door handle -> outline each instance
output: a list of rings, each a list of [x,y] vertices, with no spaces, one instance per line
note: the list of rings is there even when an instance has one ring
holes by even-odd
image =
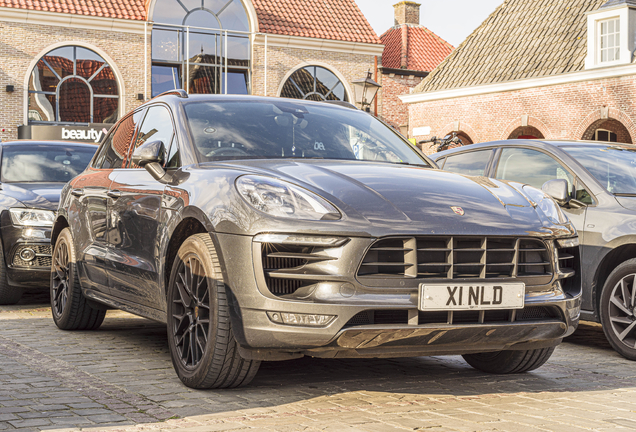
[[[122,196],[122,192],[117,190],[115,190],[107,192],[107,196],[112,197],[110,198],[116,199]]]
[[[84,191],[83,189],[79,189],[75,188],[77,189],[72,189],[70,193],[74,196],[79,197],[83,196],[84,195]]]

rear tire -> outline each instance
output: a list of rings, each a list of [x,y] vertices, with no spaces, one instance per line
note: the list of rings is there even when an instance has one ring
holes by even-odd
[[[513,374],[526,372],[534,370],[545,364],[555,350],[555,347],[546,348],[531,350],[510,350],[487,353],[469,354],[463,355],[464,360],[474,368],[488,373],[499,374]]]
[[[17,303],[21,298],[24,291],[22,288],[14,286],[9,285],[8,281],[6,264],[2,245],[0,240],[0,305],[12,305]]]
[[[76,256],[71,234],[69,229],[65,228],[61,232],[56,241],[52,257],[51,280],[50,288],[52,313],[55,324],[62,330],[93,330],[99,328],[105,317],[106,311],[92,308],[88,303],[82,292],[79,280],[76,262]]]
[[[225,284],[216,251],[208,233],[192,235],[181,246],[173,264],[168,289],[167,327],[169,347],[174,368],[182,382],[188,387],[200,389],[215,388],[232,388],[247,385],[257,373],[261,361],[243,359],[239,354],[238,345],[234,337],[230,320],[230,313]]]

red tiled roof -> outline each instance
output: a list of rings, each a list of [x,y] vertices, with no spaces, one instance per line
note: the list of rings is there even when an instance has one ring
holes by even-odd
[[[377,44],[381,42],[354,0],[252,0],[258,16],[260,31],[264,33],[317,38]]]
[[[398,69],[403,68],[410,70],[414,70],[430,72],[434,69],[453,51],[454,47],[431,31],[423,26],[407,25],[402,25],[391,28],[380,37],[385,46],[382,58],[382,66],[386,68]]]
[[[377,44],[382,43],[361,11],[353,0],[252,0],[258,18],[260,31],[265,33]],[[5,7],[94,16],[135,20],[146,20],[147,8],[150,4],[150,0],[110,0],[106,1],[88,0],[0,0],[0,7]]]
[[[0,0],[0,7],[4,7],[42,11],[54,12],[93,16],[134,20],[144,20],[146,16],[146,12],[144,0],[113,0],[109,1],[89,0],[63,0],[59,1],[35,0]]]

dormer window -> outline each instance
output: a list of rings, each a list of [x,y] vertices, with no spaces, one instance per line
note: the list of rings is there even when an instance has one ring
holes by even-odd
[[[599,22],[599,31],[600,41],[599,45],[600,53],[599,58],[601,63],[613,62],[619,60],[620,60],[620,18],[611,18],[613,19],[604,20]]]
[[[587,20],[587,53],[585,61],[585,68],[589,69],[622,66],[631,64],[633,55],[636,49],[636,40],[635,36],[636,26],[636,0],[607,0],[602,6],[597,9],[585,13]]]

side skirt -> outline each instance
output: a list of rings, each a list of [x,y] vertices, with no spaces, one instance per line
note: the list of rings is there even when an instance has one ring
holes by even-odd
[[[108,306],[112,308],[121,310],[165,324],[167,323],[167,317],[165,312],[115,297],[90,289],[84,289],[84,295],[91,300]]]

